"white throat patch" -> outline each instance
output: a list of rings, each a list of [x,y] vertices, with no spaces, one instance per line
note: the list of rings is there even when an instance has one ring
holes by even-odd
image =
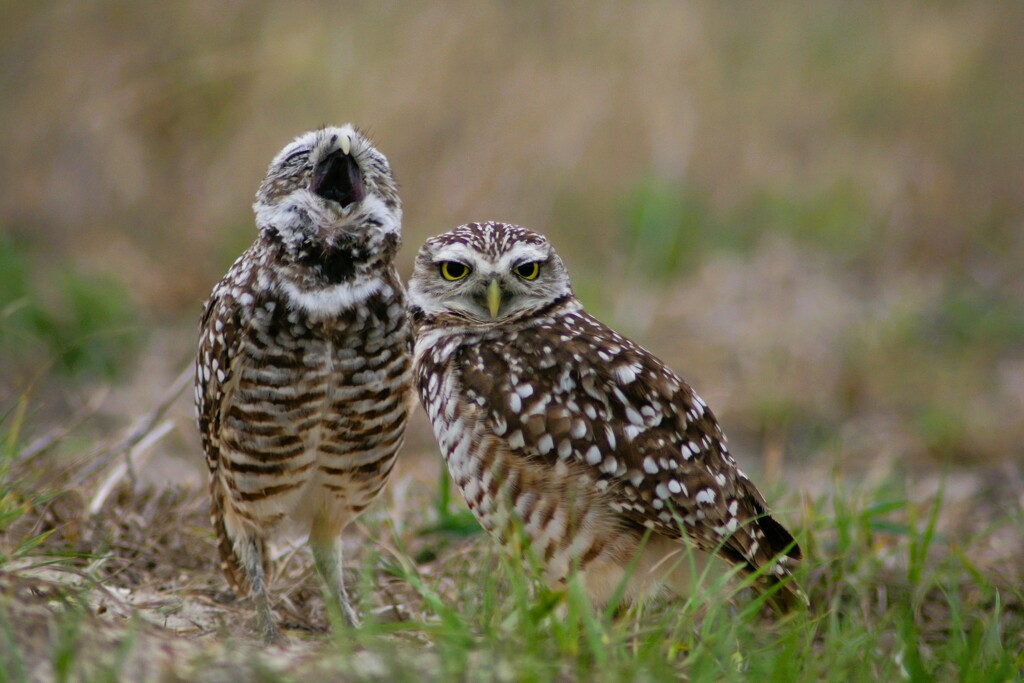
[[[292,283],[284,281],[279,284],[288,301],[306,312],[310,317],[320,319],[336,316],[343,311],[363,302],[382,291],[387,296],[391,295],[390,288],[378,277],[361,283],[338,283],[321,289],[309,290],[302,290]]]

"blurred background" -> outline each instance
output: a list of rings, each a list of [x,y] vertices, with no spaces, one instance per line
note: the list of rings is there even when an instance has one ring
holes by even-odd
[[[215,282],[256,235],[250,203],[271,158],[296,134],[324,124],[351,121],[370,132],[395,169],[405,206],[403,277],[423,239],[472,220],[501,219],[545,232],[558,248],[588,309],[655,352],[689,380],[718,413],[741,461],[768,483],[799,485],[804,472],[963,471],[1005,476],[1024,462],[1024,2],[565,3],[107,2],[68,2],[5,2],[0,12],[0,417],[26,405],[24,439],[77,424],[66,450],[129,424],[152,406],[192,358],[200,306]],[[203,466],[187,393],[172,408],[176,429],[161,442],[159,477],[201,481]],[[406,465],[440,462],[421,413],[411,429]]]

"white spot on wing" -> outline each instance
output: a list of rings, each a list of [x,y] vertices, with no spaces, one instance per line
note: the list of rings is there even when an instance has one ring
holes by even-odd
[[[617,380],[623,384],[629,384],[636,380],[637,375],[632,365],[626,365],[615,368],[614,373]]]
[[[697,492],[695,499],[695,502],[700,505],[708,505],[713,504],[716,498],[716,494],[713,489],[707,488]]]

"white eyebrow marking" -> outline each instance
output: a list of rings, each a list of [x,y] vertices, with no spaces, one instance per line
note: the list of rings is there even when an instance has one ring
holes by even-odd
[[[522,263],[538,261],[544,261],[550,256],[549,251],[540,245],[528,244],[520,244],[516,248],[500,257],[496,264],[496,271],[503,272],[511,270],[513,266]]]
[[[433,260],[434,264],[444,261],[456,260],[464,263],[473,263],[479,254],[476,250],[470,248],[463,244],[451,244],[445,246],[437,252]]]

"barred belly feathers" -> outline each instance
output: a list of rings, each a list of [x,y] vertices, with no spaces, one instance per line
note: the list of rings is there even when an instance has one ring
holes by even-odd
[[[411,403],[411,335],[405,308],[405,294],[393,262],[401,237],[401,206],[387,160],[359,130],[346,126],[307,132],[285,147],[272,162],[254,205],[259,236],[215,287],[202,317],[196,367],[196,402],[198,422],[209,467],[213,521],[224,571],[233,588],[254,598],[261,635],[270,642],[279,637],[268,594],[269,563],[266,542],[278,536],[308,536],[318,571],[350,623],[359,621],[345,591],[341,565],[341,532],[382,491],[401,445]]]

